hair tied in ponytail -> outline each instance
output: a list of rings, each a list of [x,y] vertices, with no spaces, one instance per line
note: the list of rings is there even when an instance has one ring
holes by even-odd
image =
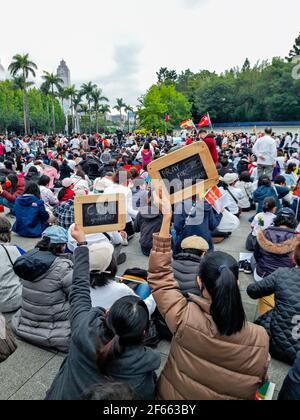
[[[221,275],[223,272],[224,271],[228,269],[229,268],[225,265],[221,265],[218,270]]]

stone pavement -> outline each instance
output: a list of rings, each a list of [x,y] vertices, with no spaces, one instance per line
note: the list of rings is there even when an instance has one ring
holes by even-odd
[[[47,351],[33,346],[22,341],[18,341],[19,346],[14,355],[9,358],[6,362],[0,365],[0,400],[35,400],[44,399],[46,391],[51,384],[64,358],[63,354],[56,352]],[[216,246],[216,250],[221,250],[230,254],[237,259],[239,259],[239,252],[245,252],[244,243],[249,232],[248,215],[243,215],[241,226],[232,236],[232,237],[221,244]],[[141,254],[137,236],[131,243],[129,247],[125,249],[127,256],[127,262],[119,268],[119,273],[123,274],[126,268],[138,267],[147,269],[148,263],[148,259]],[[242,273],[240,278],[241,284],[241,290],[246,313],[249,321],[254,321],[256,315],[257,307],[256,303],[249,298],[246,293],[246,289],[252,280],[252,276],[249,276]],[[269,379],[276,384],[276,390],[274,398],[276,399],[284,379],[290,367],[273,359],[269,371]],[[14,236],[12,242],[26,250],[32,249],[36,241],[34,241]],[[158,348],[161,353],[162,359],[161,371],[167,359],[169,350],[169,343],[165,342],[161,342]],[[9,324],[12,315],[6,316]]]

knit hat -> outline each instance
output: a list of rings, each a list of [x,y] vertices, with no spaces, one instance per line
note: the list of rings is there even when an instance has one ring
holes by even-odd
[[[192,236],[183,240],[181,244],[181,248],[184,249],[194,249],[206,252],[209,250],[209,245],[206,240],[201,237],[197,236]]]
[[[103,243],[94,244],[89,247],[90,270],[91,272],[96,271],[101,273],[105,272],[110,265],[112,260],[114,249],[113,245],[108,242],[101,242]]]
[[[69,188],[72,184],[73,186],[75,181],[73,179],[69,178],[65,178],[62,182],[62,186],[65,188]]]
[[[53,244],[67,244],[68,242],[68,235],[67,231],[63,228],[59,226],[51,226],[44,231],[42,236],[44,237],[48,237],[50,239],[50,243]]]
[[[238,181],[239,178],[237,174],[235,173],[227,173],[225,176],[220,178],[220,180],[224,182],[225,184],[230,185],[231,185],[237,181]]]

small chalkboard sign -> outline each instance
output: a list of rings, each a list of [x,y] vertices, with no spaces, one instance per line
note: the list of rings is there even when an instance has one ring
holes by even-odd
[[[207,146],[204,142],[198,142],[175,151],[166,156],[152,162],[148,167],[148,171],[154,188],[158,187],[162,187],[169,196],[171,204],[183,201],[193,196],[204,194],[212,187],[219,183],[219,178],[215,163],[212,158],[209,150]]]
[[[83,229],[86,234],[120,231],[125,229],[126,223],[126,215],[125,196],[122,194],[113,194],[111,195],[93,195],[76,197],[74,209],[75,209],[75,223],[79,225]]]

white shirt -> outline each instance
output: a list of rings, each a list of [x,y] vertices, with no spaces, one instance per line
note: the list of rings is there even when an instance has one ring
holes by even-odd
[[[265,135],[267,136],[261,137],[263,138],[258,139],[253,148],[253,153],[257,156],[258,160],[258,165],[260,165],[271,166],[275,164],[277,156],[277,151],[276,142],[272,137]]]
[[[221,194],[224,195],[227,193],[228,197],[230,201],[229,205],[227,206],[230,213],[234,214],[232,215],[237,215],[239,212],[239,206],[238,204],[229,193],[230,192],[226,191],[222,186],[219,190],[223,193]],[[229,186],[229,190],[234,197],[235,197],[238,202],[244,198],[244,194],[243,194],[242,190],[239,189],[231,186]]]
[[[75,138],[71,140],[70,145],[70,146],[72,150],[75,149],[79,149],[80,141],[79,139]]]
[[[269,228],[273,223],[276,217],[277,216],[273,213],[269,212],[265,213],[260,213],[256,215],[251,225],[253,229],[252,235],[256,237],[257,237],[258,234],[260,230],[265,230]],[[261,226],[260,221],[261,219],[263,222],[263,226]]]
[[[130,223],[134,219],[137,217],[138,211],[134,210],[133,205],[133,201],[132,192],[129,188],[122,185],[117,184],[113,184],[113,185],[105,189],[104,194],[115,194],[119,193],[124,194],[125,198],[126,212],[126,223]]]
[[[112,307],[114,303],[123,297],[128,296],[137,296],[131,288],[124,284],[115,282],[116,281],[110,281],[106,286],[95,288],[90,288],[91,298],[93,307],[99,307],[108,310]],[[149,311],[151,317],[156,308],[156,304],[152,295],[151,295],[146,299],[144,301]]]

